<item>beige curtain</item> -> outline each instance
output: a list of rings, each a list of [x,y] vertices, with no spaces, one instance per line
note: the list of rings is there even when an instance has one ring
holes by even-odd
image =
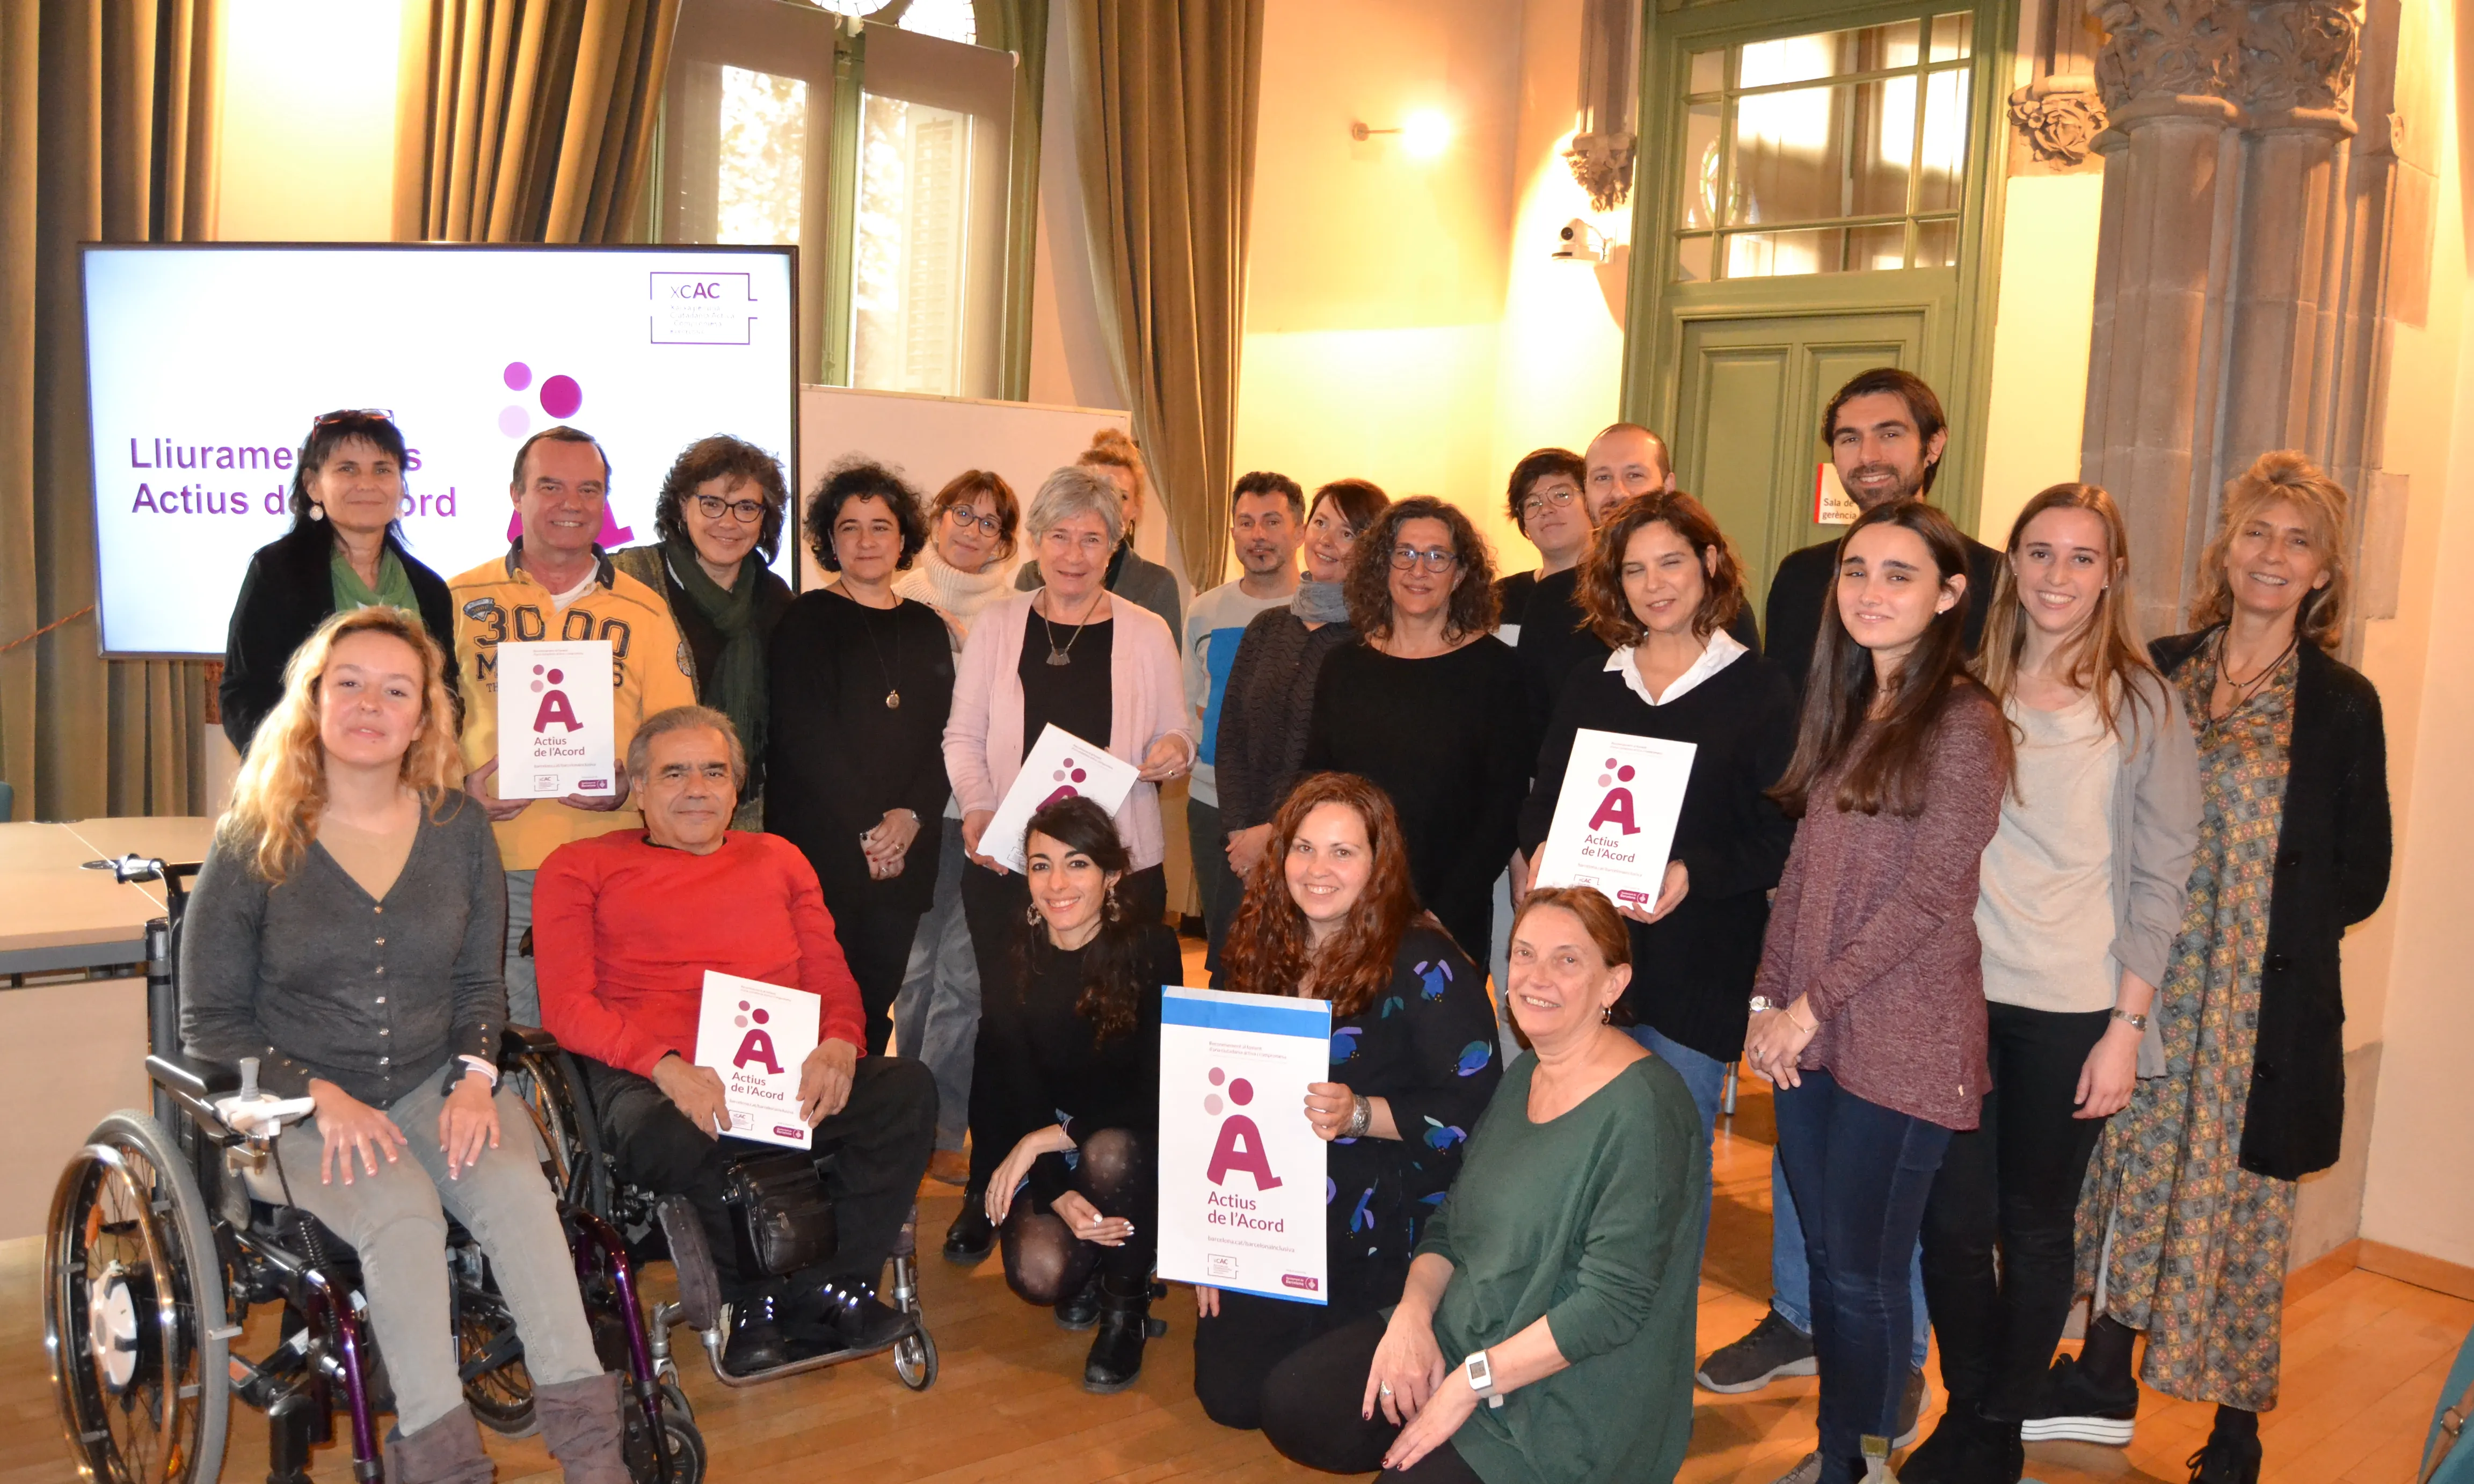
[[[1243,295],[1261,63],[1263,0],[1058,0],[1069,7],[1078,150],[1104,330],[1132,407],[1135,436],[1146,451],[1193,582],[1215,583],[1226,558],[1225,493],[1232,477],[1232,445],[1243,328]]]
[[[99,655],[78,243],[201,240],[213,236],[216,10],[213,0],[0,0],[0,774],[16,788],[18,818],[198,813],[204,809],[203,734],[211,692],[203,661],[105,662]]]
[[[1016,83],[1009,140],[1007,230],[1004,319],[1000,342],[1000,397],[1026,401],[1029,387],[1044,86],[1050,22],[1050,0],[974,0],[977,44],[1015,54]]]
[[[639,206],[681,0],[407,0],[400,58],[394,221],[398,241],[612,243],[635,239]]]

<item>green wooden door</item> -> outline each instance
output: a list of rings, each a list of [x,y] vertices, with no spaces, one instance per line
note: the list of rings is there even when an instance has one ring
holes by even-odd
[[[2017,1],[1657,0],[1645,55],[1624,403],[1630,415],[1669,434],[1681,485],[1704,499],[1737,547],[1758,600],[1783,554],[1834,532],[1813,521],[1821,405],[1856,372],[1887,363],[1917,372],[1938,391],[1953,436],[1933,499],[1973,528],[1990,355],[2000,156],[1999,97],[2006,87]]]
[[[1825,454],[1817,438],[1821,410],[1836,388],[1862,370],[1886,364],[1921,370],[1934,317],[1921,308],[1857,312],[1713,317],[1686,321],[1682,327],[1677,412],[1678,481],[1706,502],[1737,549],[1758,613],[1779,559],[1800,547],[1834,537],[1839,526],[1815,521],[1815,501]]]

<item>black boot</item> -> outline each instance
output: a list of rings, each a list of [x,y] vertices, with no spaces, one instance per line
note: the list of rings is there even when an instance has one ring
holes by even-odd
[[[1122,1290],[1118,1279],[1103,1279],[1097,1333],[1087,1357],[1083,1384],[1085,1391],[1106,1395],[1124,1390],[1139,1376],[1146,1340],[1165,1334],[1167,1324],[1149,1315],[1152,1301],[1166,1296],[1165,1287],[1141,1279],[1128,1292]]]
[[[741,1296],[732,1305],[730,1332],[723,1351],[722,1368],[732,1375],[742,1377],[786,1365],[791,1357],[781,1326],[780,1298],[769,1290]]]
[[[2188,1460],[2191,1484],[2257,1484],[2261,1472],[2263,1452],[2257,1430],[2257,1414],[2219,1404],[2210,1436],[2202,1448]]]
[[[2024,1469],[2024,1451],[2017,1423],[1987,1417],[1976,1402],[1953,1399],[1931,1435],[1901,1464],[1896,1474],[1902,1484],[2018,1484]]]
[[[1101,1311],[1101,1280],[1096,1273],[1080,1288],[1054,1305],[1055,1320],[1058,1326],[1069,1331],[1090,1330],[1098,1322]]]
[[[995,1230],[985,1212],[983,1186],[965,1188],[960,1211],[946,1232],[942,1252],[946,1260],[962,1265],[975,1265],[988,1256],[995,1242]]]

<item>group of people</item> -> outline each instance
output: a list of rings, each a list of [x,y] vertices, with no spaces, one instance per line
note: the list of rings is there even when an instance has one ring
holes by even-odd
[[[221,698],[243,766],[182,941],[184,1036],[201,1055],[261,1057],[267,1085],[315,1099],[316,1115],[281,1141],[291,1199],[387,1263],[369,1299],[396,1383],[404,1480],[487,1478],[446,1341],[444,1269],[418,1260],[453,1214],[488,1248],[522,1327],[553,1453],[595,1481],[618,1406],[557,1261],[555,1217],[492,1051],[507,1021],[542,1025],[576,1057],[603,1146],[628,1182],[692,1202],[733,1315],[722,1364],[740,1375],[897,1344],[916,1323],[875,1290],[924,1174],[964,1187],[945,1256],[1001,1260],[1013,1291],[1092,1336],[1084,1386],[1113,1392],[1137,1379],[1154,1318],[1160,988],[1186,978],[1168,912],[1162,787],[1181,778],[1213,985],[1330,1003],[1331,1066],[1296,1112],[1328,1144],[1326,1304],[1196,1287],[1195,1387],[1206,1414],[1314,1467],[1417,1481],[1672,1478],[1689,1440],[1692,1385],[1728,1393],[1818,1373],[1817,1444],[1785,1481],[1852,1481],[1918,1433],[1928,1333],[1938,1333],[1947,1409],[1899,1472],[1912,1484],[2015,1484],[2025,1440],[2129,1441],[2139,1385],[2219,1404],[2194,1480],[2257,1478],[2296,1180],[2335,1160],[2343,1107],[2338,942],[2385,894],[2389,826],[2378,695],[2334,655],[2346,605],[2346,492],[2295,454],[2268,453],[2228,489],[2185,635],[2140,642],[2125,523],[2107,491],[2060,483],[2031,498],[1995,551],[1927,501],[1950,436],[1930,387],[1883,368],[1838,391],[1819,431],[1859,518],[1779,564],[1757,624],[1747,570],[1651,431],[1629,424],[1518,462],[1506,499],[1540,565],[1511,577],[1457,505],[1251,472],[1228,499],[1237,578],[1192,599],[1132,543],[1154,499],[1139,450],[1112,431],[1022,501],[998,474],[968,471],[930,497],[861,456],[825,472],[799,515],[825,585],[795,596],[769,569],[792,512],[778,461],[729,436],[691,445],[662,482],[652,545],[610,553],[594,545],[613,471],[588,433],[553,427],[518,451],[510,491],[522,531],[505,556],[447,580],[418,563],[393,523],[405,448],[383,414],[322,417],[300,450],[290,533],[256,555],[234,614]],[[829,1252],[767,1261],[734,1224],[722,1079],[692,1057],[706,969],[815,992],[823,1030],[799,1083],[838,1232]],[[1669,860],[1647,906],[1538,879],[1556,806],[1585,730],[1694,744]],[[558,800],[497,797],[497,645],[529,639],[610,640],[619,788]],[[1775,1084],[1773,1302],[1754,1331],[1692,1362],[1712,1142],[1731,1064]],[[1061,793],[1012,841],[987,831],[1050,723],[1138,770],[1120,809]],[[2093,1296],[2085,1346],[2054,1358],[2074,1302]]]

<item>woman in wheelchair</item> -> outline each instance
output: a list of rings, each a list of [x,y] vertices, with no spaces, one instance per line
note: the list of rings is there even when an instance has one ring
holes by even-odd
[[[182,1038],[192,1056],[226,1061],[256,1057],[267,1090],[313,1099],[315,1112],[278,1138],[273,1168],[254,1192],[311,1215],[358,1253],[371,1318],[393,1382],[398,1420],[386,1442],[389,1484],[486,1484],[493,1476],[459,1380],[445,1248],[449,1214],[485,1251],[521,1334],[543,1436],[572,1484],[625,1484],[618,1378],[598,1362],[563,1230],[522,1104],[496,1088],[494,1058],[507,1014],[500,971],[505,901],[495,840],[484,813],[453,787],[463,772],[444,656],[416,618],[380,604],[329,618],[289,661],[282,696],[257,733],[187,907],[180,954]]]
[[[1161,987],[1183,977],[1177,940],[1163,924],[1131,921],[1115,897],[1131,861],[1109,815],[1090,799],[1071,797],[1041,808],[1029,822],[1025,853],[1031,906],[1017,938],[1013,983],[986,988],[982,1045],[1007,1050],[981,1079],[994,1126],[1020,1133],[992,1177],[984,1198],[987,1218],[999,1228],[1007,1281],[1027,1302],[1055,1306],[1059,1325],[1078,1329],[1099,1325],[1083,1374],[1086,1391],[1120,1392],[1136,1378],[1152,1324],[1149,1317],[1155,1243],[1153,1161],[1156,1140]]]

